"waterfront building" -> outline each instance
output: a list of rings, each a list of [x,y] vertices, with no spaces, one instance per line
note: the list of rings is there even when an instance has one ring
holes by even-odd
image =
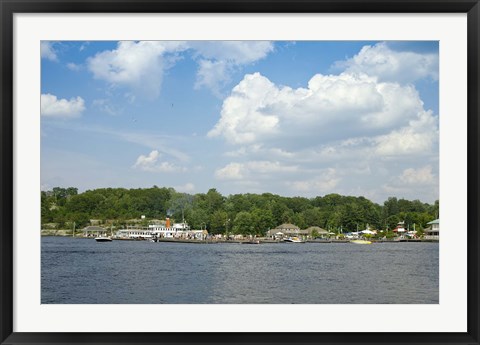
[[[273,229],[271,229],[267,231],[267,235],[268,237],[277,238],[281,238],[285,236],[297,236],[301,234],[301,231],[299,227],[293,224],[287,223],[285,223],[280,225]]]
[[[329,232],[326,230],[317,226],[312,226],[306,229],[305,230],[308,236],[313,237],[312,233],[313,234],[315,232],[317,237],[324,238],[328,237],[329,236]]]
[[[393,232],[397,233],[399,235],[403,235],[403,234],[408,231],[405,228],[405,223],[404,221],[400,221],[397,225],[397,227],[393,229]]]
[[[85,237],[96,237],[107,234],[107,230],[101,227],[97,226],[88,226],[82,229],[84,238]]]
[[[431,226],[430,227],[424,230],[425,235],[424,236],[425,239],[435,240],[439,240],[439,219],[436,219],[432,221],[426,224]]]

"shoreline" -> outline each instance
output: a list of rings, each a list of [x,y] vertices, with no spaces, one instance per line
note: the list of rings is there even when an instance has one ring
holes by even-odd
[[[163,238],[158,240],[155,242],[170,243],[179,243],[202,244],[279,244],[290,244],[287,242],[278,240],[258,238],[252,241],[248,239],[242,240],[219,240],[221,239],[210,240],[177,239],[174,238]],[[395,240],[369,239],[373,244],[378,243],[407,243],[405,242],[414,243],[439,243],[439,240],[427,239],[405,239]],[[350,240],[330,239],[332,240],[327,239],[323,240],[307,240],[301,244],[319,244],[342,243],[350,243]],[[66,233],[61,230],[56,231],[62,233],[55,234],[41,234],[41,237],[70,237],[70,238],[91,240],[95,239],[94,237],[74,236]],[[148,240],[146,239],[113,238],[114,241],[137,241],[148,242]]]

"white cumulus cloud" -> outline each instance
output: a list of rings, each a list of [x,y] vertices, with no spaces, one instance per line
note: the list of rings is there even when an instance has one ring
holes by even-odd
[[[286,86],[278,86],[259,73],[246,75],[223,102],[220,119],[208,133],[208,137],[222,137],[230,144],[244,146],[261,144],[267,148],[286,153],[294,151],[301,147],[305,148],[344,141],[351,143],[377,143],[379,154],[407,153],[430,149],[435,142],[437,134],[438,119],[430,112],[424,110],[423,103],[414,87],[410,85],[402,86],[398,84],[380,82],[365,75],[354,75],[343,73],[339,75],[316,75],[311,78],[307,88],[294,89]],[[239,152],[245,152],[243,147]]]
[[[439,191],[438,170],[430,165],[419,166],[405,169],[399,174],[393,175],[382,187],[383,191],[388,194],[409,199],[427,199],[431,202],[438,199]]]
[[[395,51],[389,48],[387,43],[379,43],[373,46],[364,46],[359,53],[350,59],[336,63],[335,67],[344,69],[347,73],[363,73],[377,77],[380,81],[384,81],[410,83],[423,78],[430,78],[433,80],[438,80],[438,75],[439,59],[438,54],[432,53],[419,53],[407,51]]]
[[[133,166],[133,168],[139,169],[144,171],[153,172],[167,173],[178,172],[182,172],[186,171],[186,168],[176,165],[170,162],[164,161],[160,161],[161,156],[162,156],[158,150],[153,150],[147,155],[141,155],[137,158],[136,162]]]
[[[68,63],[67,63],[66,67],[72,71],[78,72],[79,71],[82,69],[82,66],[78,64],[76,64],[72,62]]]
[[[120,41],[115,49],[100,52],[87,60],[88,68],[96,79],[103,80],[113,85],[128,87],[138,94],[153,98],[159,95],[165,71],[174,66],[176,62],[180,58],[179,53],[190,51],[198,66],[196,88],[206,87],[217,93],[229,79],[231,74],[239,66],[251,63],[263,58],[274,49],[272,42],[253,41]],[[183,54],[182,59],[187,55]]]
[[[284,165],[277,161],[271,161],[264,160],[260,161],[251,161],[239,163],[240,162],[233,162],[228,164],[224,167],[216,170],[215,175],[216,178],[222,180],[238,180],[256,178],[269,178],[272,174],[275,175],[282,173],[290,173],[298,171],[298,167],[293,165]]]
[[[40,49],[41,57],[55,62],[58,61],[58,58],[55,50],[53,46],[53,42],[47,41],[42,41],[40,44]]]
[[[148,97],[154,97],[158,96],[163,78],[164,71],[171,66],[175,59],[174,53],[184,50],[186,47],[184,42],[168,41],[121,41],[114,50],[103,51],[88,59],[87,64],[89,69],[93,74],[95,78],[104,80],[111,84],[129,87],[143,94]]]
[[[376,152],[380,155],[384,156],[397,155],[404,155],[430,153],[434,145],[438,143],[438,119],[434,117],[430,111],[426,111],[418,114],[417,118],[411,120],[408,125],[397,130],[394,130],[387,134],[379,136],[375,139],[377,145],[376,148]]]
[[[197,80],[195,84],[196,88],[206,87],[211,89],[215,94],[219,95],[220,91],[220,88],[230,80],[230,66],[224,61],[199,60],[199,67],[197,75]]]
[[[193,53],[199,57],[199,67],[197,75],[197,80],[195,85],[197,88],[206,87],[210,89],[217,94],[223,85],[230,80],[230,74],[234,72],[237,67],[255,62],[264,58],[275,49],[272,42],[266,41],[196,41],[188,43],[196,51]]]
[[[184,193],[191,193],[195,191],[195,186],[193,183],[189,182],[183,185],[173,187],[176,191]]]
[[[85,104],[84,100],[80,97],[72,98],[70,100],[64,99],[58,99],[57,96],[50,94],[41,94],[41,115],[46,117],[59,118],[71,118],[80,116],[85,109]]]
[[[199,53],[203,58],[213,60],[230,62],[236,64],[247,64],[265,58],[268,54],[274,50],[274,44],[269,41],[190,41],[189,45]]]
[[[240,163],[230,163],[224,167],[217,170],[216,169],[215,176],[216,178],[224,180],[236,180],[243,179],[244,175],[243,171],[244,169],[244,165]]]
[[[234,186],[241,192],[242,185],[255,185],[258,191],[277,190],[281,188],[287,193],[313,196],[333,192],[357,195],[370,195],[381,200],[393,195],[418,198],[418,192],[422,193],[422,199],[435,200],[438,196],[438,179],[435,174],[434,164],[438,164],[438,116],[425,107],[420,95],[412,81],[424,78],[436,79],[438,72],[434,54],[401,53],[392,51],[385,44],[366,48],[360,52],[365,64],[369,61],[372,68],[359,69],[360,64],[349,63],[343,72],[328,75],[316,74],[312,76],[306,86],[293,88],[287,85],[278,85],[260,73],[246,74],[223,101],[220,117],[208,133],[207,137],[221,139],[227,144],[223,157],[237,159],[216,170],[215,176],[219,182]],[[405,74],[410,65],[413,70],[403,79],[390,75],[380,66],[374,70],[374,58],[368,59],[364,56],[379,53],[379,64],[396,64],[395,73]],[[413,65],[418,63],[423,64],[421,68]]]
[[[437,183],[437,178],[432,174],[432,166],[428,165],[417,169],[411,168],[405,169],[399,179],[403,183],[410,185],[431,185]]]

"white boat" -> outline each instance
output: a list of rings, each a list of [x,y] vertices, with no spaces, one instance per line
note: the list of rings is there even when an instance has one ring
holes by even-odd
[[[283,240],[284,242],[301,243],[306,243],[299,238],[297,237],[287,237],[289,238],[284,238]]]
[[[201,240],[205,238],[206,234],[206,230],[192,230],[186,222],[178,223],[171,225],[169,219],[167,218],[166,224],[151,224],[144,228],[132,227],[128,227],[125,229],[121,229],[116,232],[115,238],[121,239],[138,240],[152,240],[157,243],[159,239],[191,238]]]
[[[112,240],[113,231],[112,230],[112,226],[110,230],[111,235],[109,236],[105,233],[102,235],[97,236],[95,239],[98,242],[111,242]]]
[[[111,242],[112,240],[112,238],[107,236],[99,236],[94,239],[98,242]]]
[[[357,239],[355,240],[350,240],[350,243],[359,244],[370,244],[373,242],[366,240]]]

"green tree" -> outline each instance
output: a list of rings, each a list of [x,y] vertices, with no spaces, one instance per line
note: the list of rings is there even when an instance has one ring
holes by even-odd
[[[249,235],[253,235],[256,234],[255,225],[258,221],[258,219],[254,219],[255,216],[250,213],[245,211],[240,211],[236,216],[233,223],[233,232],[237,234]]]
[[[191,228],[196,229],[203,229],[208,225],[209,221],[209,216],[206,210],[199,208],[191,208],[193,209],[189,210],[186,217],[187,221],[191,227]]]
[[[396,197],[389,197],[387,201],[384,202],[383,212],[384,214],[384,218],[386,219],[393,215],[395,215],[399,212],[398,201]]]
[[[386,227],[391,230],[394,229],[401,220],[401,218],[397,215],[392,215],[388,217],[385,222],[386,223]]]
[[[303,211],[302,214],[305,221],[307,227],[312,226],[324,226],[325,219],[320,207],[315,207]]]
[[[269,229],[275,227],[275,223],[273,215],[271,211],[267,209],[268,210],[257,208],[250,213],[252,225],[254,228],[254,234],[264,236]]]
[[[229,231],[231,231],[231,222],[226,212],[221,210],[216,210],[210,217],[210,218],[208,226],[210,232],[214,234],[225,233],[227,229],[227,226],[229,226]]]
[[[77,229],[82,228],[89,225],[90,221],[88,214],[79,212],[78,212],[71,214],[69,217],[70,223],[75,222],[75,225]]]
[[[279,223],[293,223],[294,221],[294,214],[293,210],[289,209],[286,209],[281,216],[281,222]]]
[[[214,187],[206,193],[190,194],[177,192],[172,188],[154,186],[146,189],[102,188],[79,193],[76,187],[56,187],[48,191],[41,191],[41,223],[58,223],[58,227],[62,228],[69,222],[75,221],[79,224],[85,224],[91,219],[99,219],[116,226],[123,226],[131,219],[139,220],[141,215],[145,215],[148,220],[154,218],[163,218],[169,214],[177,221],[182,220],[182,211],[185,219],[193,228],[206,228],[212,233],[219,233],[238,231],[248,234],[263,234],[267,230],[284,223],[292,223],[302,228],[317,226],[333,231],[342,228],[346,231],[365,228],[367,224],[378,229],[393,229],[401,219],[412,229],[421,230],[429,221],[438,218],[439,204],[438,200],[432,205],[416,200],[412,201],[390,197],[381,206],[363,197],[345,196],[330,194],[309,199],[301,197],[284,197],[270,193],[256,194],[249,193],[231,195],[225,198]],[[248,226],[244,221],[249,214]]]
[[[306,223],[303,217],[303,214],[301,213],[294,213],[292,220],[293,224],[297,225],[300,229],[302,229],[306,228]]]
[[[222,210],[224,209],[224,205],[225,199],[214,187],[207,192],[206,197],[207,210],[211,213],[212,213],[218,210]]]

